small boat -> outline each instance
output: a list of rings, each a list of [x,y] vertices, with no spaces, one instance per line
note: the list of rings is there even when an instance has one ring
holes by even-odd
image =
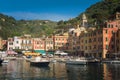
[[[88,60],[84,59],[78,59],[80,58],[76,59],[71,59],[66,61],[66,64],[70,64],[79,65],[87,64]]]
[[[58,60],[53,59],[49,62],[56,63],[57,61]]]
[[[87,64],[93,64],[100,63],[100,61],[96,59],[89,59],[82,57],[83,58],[71,59],[66,61],[66,64],[74,64],[79,65],[82,64],[80,65]]]
[[[6,59],[1,63],[8,63],[9,61],[10,60]]]
[[[30,60],[30,65],[40,67],[45,67],[49,65],[50,61],[45,59],[41,59],[40,57],[36,57],[35,60],[32,60],[34,59]]]
[[[112,60],[102,60],[102,63],[106,63],[115,64],[120,64],[120,60],[114,60],[116,59]]]

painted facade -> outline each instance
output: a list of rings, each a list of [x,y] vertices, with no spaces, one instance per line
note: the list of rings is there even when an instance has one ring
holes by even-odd
[[[68,44],[67,46],[68,40],[68,34],[63,34],[61,35],[54,35],[53,38],[54,45],[53,45],[55,50],[60,50],[58,49],[63,50],[67,50],[68,48]]]
[[[21,49],[21,41],[20,37],[16,37],[12,38],[8,38],[7,46],[7,50],[20,49]]]
[[[25,35],[21,37],[21,49],[26,50],[32,50],[33,49],[32,45],[33,46],[32,42],[33,42],[31,35]]]
[[[45,40],[40,38],[33,38],[33,50],[45,50]]]
[[[45,40],[45,50],[48,51],[53,51],[54,50],[53,43],[54,43],[53,40],[53,36],[51,37],[47,37]]]

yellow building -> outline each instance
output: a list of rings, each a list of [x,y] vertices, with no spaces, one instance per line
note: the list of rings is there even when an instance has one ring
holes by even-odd
[[[33,48],[33,46],[32,41],[33,43],[31,35],[29,35],[25,34],[25,35],[21,37],[21,49],[26,50],[32,50]]]
[[[53,51],[54,50],[53,43],[53,37],[47,37],[45,40],[45,50],[48,51]]]

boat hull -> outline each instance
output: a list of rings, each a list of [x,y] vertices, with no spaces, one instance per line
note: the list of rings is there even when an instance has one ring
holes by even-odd
[[[120,64],[120,60],[103,60],[102,63],[106,63],[113,64]]]
[[[0,59],[0,66],[4,60]]]
[[[50,66],[49,65],[50,62],[46,62],[48,61],[44,62],[30,62],[30,65],[40,67]]]
[[[100,61],[94,60],[76,60],[78,61],[74,60],[69,60],[71,61],[66,61],[66,65],[67,64],[80,65],[91,64],[95,64],[100,63]]]
[[[85,61],[67,61],[66,64],[70,64],[79,65],[83,65],[88,63]]]

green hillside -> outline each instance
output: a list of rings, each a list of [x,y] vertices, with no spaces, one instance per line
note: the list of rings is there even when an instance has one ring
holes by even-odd
[[[55,22],[47,20],[18,20],[20,21],[13,19],[15,18],[6,15],[0,14],[0,35],[3,39],[7,39],[8,37],[19,36],[25,34],[30,34],[34,37],[40,37],[44,35],[47,36],[52,35],[54,33],[59,33],[63,31],[64,29],[64,31],[68,31],[69,28],[81,23],[81,20],[82,12],[78,17],[71,19],[67,21],[63,21]],[[116,12],[120,12],[120,0],[101,0],[101,1],[97,3],[92,5],[87,9],[86,10],[84,13],[85,13],[88,19],[89,25],[90,27],[94,27],[101,26],[105,21],[113,18],[113,16]],[[97,25],[94,24],[96,23]]]
[[[101,2],[99,2],[89,7],[85,12],[88,17],[89,22],[90,24],[94,24],[94,22],[98,22],[96,23],[100,25],[103,24],[107,19],[108,21],[111,17],[111,20],[116,12],[120,12],[120,0],[101,0]]]
[[[113,17],[116,12],[120,12],[120,0],[101,0],[101,1],[97,3],[92,5],[88,8],[84,11],[86,12],[81,13],[80,15],[75,18],[71,19],[67,21],[62,21],[64,22],[60,21],[58,22],[60,27],[57,28],[65,28],[68,29],[66,28],[71,27],[77,24],[80,24],[81,22],[82,14],[85,13],[88,19],[88,22],[90,27],[94,27],[101,26],[105,21],[110,19],[113,18]],[[97,25],[98,26],[95,26],[95,22]]]
[[[25,34],[30,34],[34,37],[39,37],[44,36],[42,35],[48,36],[52,34],[53,34],[54,30],[54,27],[55,29],[57,23],[52,21],[46,20],[20,20],[18,21],[16,20],[12,17],[10,17],[6,15],[0,14],[0,35],[3,39],[7,39],[8,37],[19,36]]]

